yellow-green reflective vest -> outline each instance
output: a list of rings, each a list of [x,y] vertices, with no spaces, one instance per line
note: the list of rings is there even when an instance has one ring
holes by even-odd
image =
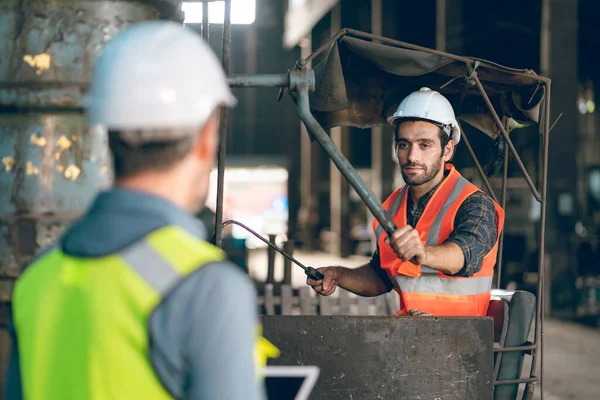
[[[18,339],[24,397],[29,400],[50,399],[172,399],[157,377],[149,361],[147,322],[153,310],[172,287],[183,278],[207,263],[224,259],[224,254],[220,249],[197,239],[180,228],[171,226],[157,230],[119,253],[100,258],[77,258],[66,255],[57,249],[42,257],[27,269],[17,281],[13,295],[13,309],[14,323]],[[254,351],[258,374],[268,357],[278,357],[279,351],[259,333]]]

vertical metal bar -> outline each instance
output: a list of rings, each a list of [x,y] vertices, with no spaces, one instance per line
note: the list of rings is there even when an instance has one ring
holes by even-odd
[[[546,94],[544,111],[543,146],[542,173],[542,194],[540,216],[540,232],[538,278],[536,312],[536,325],[534,342],[538,345],[538,349],[533,353],[530,376],[534,376],[537,368],[537,357],[538,351],[540,356],[540,378],[539,376],[541,400],[543,397],[543,335],[544,309],[543,305],[545,257],[545,236],[546,214],[547,186],[548,158],[549,136],[550,112],[550,94],[551,84],[546,82]],[[526,385],[525,394],[527,399],[531,399],[535,388],[535,384],[529,383]]]
[[[300,193],[301,201],[301,208],[303,217],[302,230],[302,247],[306,250],[314,250],[317,246],[317,237],[313,234],[316,222],[314,222],[310,215],[318,209],[319,187],[318,161],[317,154],[312,145],[312,141],[304,124],[300,121],[301,149],[300,147],[301,179],[301,189]],[[309,56],[312,50],[312,34],[308,34],[301,43],[301,58],[304,59]],[[309,71],[312,67],[312,62],[310,61],[305,65]]]
[[[532,192],[538,201],[541,201],[541,196],[538,191],[525,167],[508,134],[506,130],[494,108],[486,92],[477,75],[475,75],[474,78],[476,84],[480,92],[482,97],[500,130],[515,159],[525,178]]]
[[[509,151],[508,147],[505,142],[504,150],[503,171],[502,189],[501,204],[502,209],[505,210],[506,205],[506,201],[508,172],[508,163]],[[501,287],[501,279],[503,256],[503,245],[505,228],[500,233],[498,250],[497,269],[497,278],[496,287],[499,288]]]
[[[350,252],[349,219],[349,185],[340,172],[334,168],[333,162],[331,162],[330,173],[330,204],[331,240],[333,244],[330,249],[335,256],[347,257]],[[330,137],[342,154],[349,154],[349,136],[348,127],[333,127],[330,132]],[[332,9],[330,13],[330,32],[332,36],[341,29],[342,21],[342,5],[338,2]]]
[[[498,201],[493,189],[485,173],[482,168],[474,151],[466,135],[462,131],[461,137],[464,141],[467,148],[482,179],[488,191],[490,196],[494,201]]]
[[[291,261],[288,257],[284,257],[284,262],[283,285],[291,285],[292,277],[292,270]],[[294,248],[294,240],[290,238],[284,243],[284,251],[291,256],[293,256]]]
[[[216,210],[215,245],[221,248],[222,239],[223,203],[224,181],[227,137],[228,117],[228,108],[221,109],[220,122],[219,148],[217,157],[218,169]],[[231,50],[231,0],[225,0],[225,13],[222,34],[222,63],[225,74],[229,76],[230,72]]]
[[[540,361],[540,390],[541,400],[544,400],[543,385],[544,356],[543,339],[543,327],[545,315],[543,296],[545,284],[545,234],[546,218],[547,184],[548,158],[549,142],[550,114],[551,104],[550,100],[551,84],[547,83],[546,113],[545,117],[544,134],[544,147],[543,170],[543,179],[540,227],[540,242],[539,265],[539,272],[538,291],[543,294],[538,305],[540,325],[539,339]]]
[[[246,141],[246,152],[249,154],[256,154],[256,144],[257,140],[256,135],[256,106],[257,90],[246,90],[244,93],[245,101],[244,105],[245,113],[245,127],[244,134]],[[246,54],[245,73],[248,74],[255,74],[257,69],[257,34],[254,28],[254,25],[250,25],[246,31],[245,40],[245,50]]]
[[[266,283],[275,283],[274,273],[275,267],[275,251],[270,245],[267,248],[268,264],[267,276]],[[268,236],[270,244],[276,245],[276,235],[270,233]]]
[[[547,188],[548,158],[550,123],[551,95],[551,83],[547,82],[545,89],[546,100],[545,103],[545,115],[543,135],[542,180],[542,195],[541,203],[539,256],[538,289],[538,293],[543,293],[545,284],[544,280],[545,264],[545,236],[546,214]],[[542,0],[541,35],[540,66],[544,75],[549,76],[551,72],[550,58],[551,31],[550,29],[551,19],[551,7],[550,0]],[[538,350],[540,354],[540,396],[542,400],[544,399],[543,385],[543,327],[544,315],[543,298],[539,298],[537,303],[536,330],[536,335],[535,342],[538,343]],[[537,327],[539,322],[539,333]],[[535,366],[534,362],[531,366]]]
[[[371,128],[371,186],[375,195],[382,201],[394,191],[393,185],[394,175],[397,168],[392,155],[393,139],[394,132],[391,126],[377,126]],[[381,36],[383,31],[383,9],[382,0],[371,0],[371,32],[376,35]],[[371,246],[374,251],[376,247],[376,237],[371,234]],[[368,222],[372,221],[372,215],[369,214]]]
[[[446,16],[447,4],[446,0],[437,0],[436,3],[436,49],[440,51],[446,51],[446,35],[447,27]]]
[[[209,42],[209,28],[210,30],[209,21],[209,0],[203,0],[202,3],[203,6],[202,11],[202,36],[207,43]]]

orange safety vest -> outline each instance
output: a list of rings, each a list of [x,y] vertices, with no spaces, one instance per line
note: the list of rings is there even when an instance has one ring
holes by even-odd
[[[379,247],[381,266],[396,282],[395,289],[400,298],[400,311],[397,315],[406,314],[409,309],[416,309],[428,312],[437,316],[485,316],[489,305],[491,288],[498,247],[498,239],[490,252],[484,257],[481,269],[470,277],[461,277],[449,276],[425,266],[416,265],[411,262],[404,262],[398,258],[391,247],[383,241],[388,236],[375,218],[372,224]],[[434,246],[439,245],[446,241],[454,229],[454,221],[457,211],[464,200],[479,189],[462,176],[451,164],[446,164],[446,169],[449,173],[437,188],[427,204],[415,228],[426,246]],[[407,225],[407,210],[408,184],[395,191],[382,205],[392,216],[395,224],[399,228]],[[504,219],[504,210],[494,201],[496,213],[498,238],[503,227]]]

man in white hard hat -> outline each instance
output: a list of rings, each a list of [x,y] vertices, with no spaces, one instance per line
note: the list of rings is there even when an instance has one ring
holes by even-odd
[[[58,244],[33,262],[16,282],[13,298],[13,321],[15,338],[8,398],[47,399],[263,399],[265,393],[255,365],[259,351],[264,355],[274,349],[260,339],[254,287],[247,276],[227,260],[221,250],[206,242],[206,230],[192,215],[204,205],[218,144],[218,110],[236,104],[216,56],[195,32],[175,23],[154,21],[136,24],[121,32],[107,44],[95,67],[91,87],[84,103],[90,125],[107,128],[114,161],[115,188],[98,195],[86,216],[63,235]]]
[[[378,247],[369,264],[356,269],[335,266],[318,269],[326,276],[320,281],[306,280],[319,294],[327,296],[333,293],[338,286],[363,296],[377,296],[395,289],[400,298],[400,314],[448,316],[481,316],[487,313],[500,232],[503,226],[504,212],[492,199],[460,175],[449,162],[460,139],[460,129],[450,102],[438,92],[424,88],[406,97],[388,120],[395,128],[395,148],[405,185],[392,194],[383,204],[399,229],[389,238],[377,221],[372,222],[378,242]]]

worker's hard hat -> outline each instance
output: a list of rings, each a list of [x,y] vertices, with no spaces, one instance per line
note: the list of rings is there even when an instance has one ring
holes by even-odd
[[[89,92],[83,101],[89,125],[102,125],[109,129],[124,131],[146,131],[142,141],[154,141],[173,140],[203,126],[216,108],[220,106],[234,106],[236,101],[230,90],[220,63],[212,50],[197,33],[174,22],[160,21],[148,21],[135,24],[118,33],[105,47],[96,63]],[[149,131],[157,134],[148,135]]]
[[[395,113],[387,119],[389,124],[396,125],[399,120],[405,118],[416,118],[431,122],[441,127],[456,144],[460,141],[460,128],[457,122],[453,108],[449,101],[441,94],[428,88],[421,88],[420,90],[412,93],[403,99]]]

